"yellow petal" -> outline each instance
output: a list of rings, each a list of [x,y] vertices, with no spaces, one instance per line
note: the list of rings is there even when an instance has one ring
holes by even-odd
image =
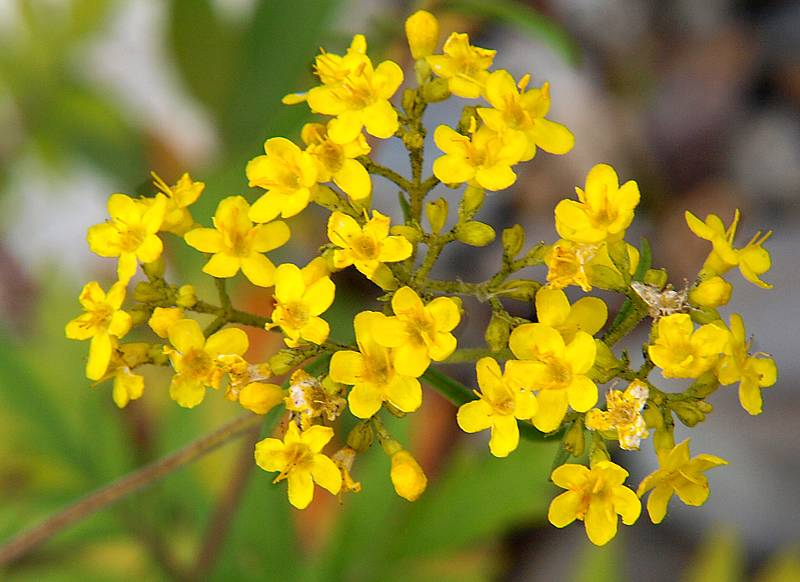
[[[574,491],[568,491],[561,494],[552,500],[548,512],[548,519],[551,524],[558,528],[562,528],[575,521],[581,502],[581,494]]]
[[[407,286],[404,286],[396,291],[392,299],[392,309],[396,315],[407,314],[421,313],[424,308],[422,301],[414,290]]]
[[[282,221],[277,221],[259,225],[253,228],[252,237],[252,250],[261,253],[271,251],[285,244],[289,239],[291,234],[288,225]]]
[[[187,319],[181,319],[169,327],[169,339],[171,344],[180,352],[184,354],[193,349],[202,349],[205,343],[205,339],[199,325],[195,320]]]
[[[412,412],[418,409],[421,405],[422,399],[421,385],[417,379],[396,375],[393,381],[388,384],[385,389],[386,393],[386,398],[395,406],[403,412]]]
[[[394,368],[398,374],[405,376],[416,378],[423,374],[430,364],[430,359],[427,348],[424,344],[411,343],[409,342],[401,345],[393,350],[392,355]]]
[[[289,472],[287,479],[288,481],[288,497],[291,504],[298,509],[305,509],[311,502],[313,498],[314,488],[311,472],[302,470],[294,470]]]
[[[186,408],[193,408],[203,401],[205,394],[205,388],[202,382],[192,379],[186,379],[182,374],[178,374],[173,377],[169,391],[170,397],[180,406]]]
[[[588,510],[584,519],[586,532],[590,541],[596,545],[600,546],[604,545],[616,535],[618,524],[617,516],[614,512],[610,501],[596,497],[592,497],[590,501]]]
[[[358,418],[370,418],[379,410],[383,402],[383,393],[374,385],[365,383],[361,383],[353,386],[352,390],[348,393],[348,402],[351,413]],[[332,378],[337,381],[332,372],[331,374]],[[331,369],[333,369],[333,359],[331,362]],[[334,357],[338,354],[343,352],[337,352]]]
[[[552,472],[551,479],[554,484],[565,489],[579,489],[585,484],[590,475],[590,471],[586,466],[582,465],[569,463],[559,466]]]
[[[362,117],[367,133],[381,139],[387,139],[393,136],[399,126],[397,113],[388,100],[379,100],[368,107],[364,109]],[[358,137],[356,134],[353,139]]]
[[[434,341],[429,347],[429,355],[432,360],[437,361],[442,361],[451,356],[457,348],[457,340],[455,336],[448,332],[437,332]]]
[[[137,258],[143,263],[149,263],[154,261],[160,257],[163,251],[163,242],[157,235],[152,234],[145,237],[135,253]]]
[[[410,257],[413,249],[411,244],[405,237],[397,235],[398,236],[390,236],[384,239],[381,243],[381,248],[378,260],[381,262],[395,262],[404,260]]]
[[[452,331],[460,322],[461,315],[458,307],[455,301],[447,297],[437,297],[426,306],[426,310],[435,320],[437,330],[448,332]]]
[[[227,278],[232,277],[238,273],[241,263],[239,258],[225,252],[221,252],[213,255],[209,261],[204,266],[202,271],[214,277],[221,278]]]
[[[535,299],[536,310],[538,321],[543,324],[553,327],[558,327],[566,321],[570,314],[570,306],[569,301],[566,295],[562,290],[556,289],[549,289],[543,287],[537,293]]]
[[[691,506],[699,506],[705,503],[710,493],[707,481],[703,475],[697,476],[702,480],[701,483],[694,483],[688,480],[677,483],[674,488],[675,492],[684,503]]]
[[[262,416],[282,402],[284,397],[284,391],[279,385],[254,382],[245,386],[239,393],[239,402],[242,407]]]
[[[273,220],[280,214],[283,206],[284,196],[278,194],[273,192],[266,192],[250,207],[249,214],[249,219],[256,223],[267,223]],[[250,164],[248,164],[248,169],[250,168]]]
[[[328,237],[331,242],[339,247],[346,248],[350,246],[350,242],[353,238],[361,235],[361,229],[356,221],[351,217],[335,210],[331,215],[328,221],[327,228]]]
[[[89,355],[86,367],[86,376],[91,380],[100,380],[105,374],[110,362],[113,348],[111,337],[106,332],[96,334],[92,337],[89,350]]]
[[[327,490],[332,494],[338,494],[341,488],[342,482],[342,476],[341,472],[334,462],[326,456],[321,454],[315,454],[312,463],[311,474],[314,481],[320,486]]]
[[[493,166],[482,166],[477,168],[475,175],[475,180],[483,187],[491,191],[497,191],[505,189],[511,186],[516,180],[516,175],[513,171],[510,166],[502,164],[498,164]]]
[[[583,374],[589,371],[594,364],[596,357],[596,344],[592,336],[582,331],[577,331],[572,341],[566,347],[564,352],[566,360],[570,363],[573,373],[579,374]]]
[[[315,316],[311,316],[305,326],[300,330],[300,334],[303,339],[312,343],[319,345],[323,344],[327,339],[330,333],[330,326],[326,321],[319,317]]]
[[[543,432],[551,432],[559,427],[567,411],[568,400],[566,390],[544,390],[538,393],[537,399],[539,406],[539,410],[533,418],[534,426]]]
[[[356,384],[363,373],[364,363],[364,356],[358,352],[347,350],[342,350],[333,354],[330,363],[329,373],[331,378],[334,382],[351,385]]]
[[[567,153],[573,149],[575,141],[574,135],[564,126],[558,123],[542,118],[533,121],[533,127],[529,130],[529,134],[536,145],[551,154],[562,155]]]
[[[135,253],[124,252],[119,255],[117,270],[118,280],[126,284],[135,274],[137,267],[137,261]]]
[[[328,124],[328,136],[334,143],[341,144],[349,143],[358,138],[363,127],[363,118],[361,112],[355,111],[347,111],[338,114],[336,118],[331,120]]]
[[[368,197],[372,190],[372,186],[370,177],[367,171],[362,164],[355,160],[351,159],[347,159],[343,163],[341,168],[333,177],[335,183],[353,200],[362,200]]]
[[[668,485],[659,485],[651,492],[647,502],[647,509],[652,523],[656,524],[661,523],[666,515],[668,503],[673,494],[672,488]]]
[[[497,416],[493,418],[493,423],[489,445],[491,453],[497,457],[506,457],[517,448],[519,441],[519,430],[516,419],[512,416]]]
[[[310,448],[312,452],[319,453],[324,447],[333,437],[334,433],[332,428],[319,425],[315,425],[302,432],[300,440]]]
[[[319,315],[327,310],[333,302],[335,297],[335,285],[329,277],[324,276],[311,283],[305,292],[304,299],[309,307],[310,314],[313,316]]]
[[[215,358],[218,355],[229,355],[233,354],[241,356],[247,351],[249,344],[247,335],[242,329],[236,328],[225,328],[209,336],[205,343],[204,350]]]
[[[109,324],[108,333],[118,338],[122,338],[131,329],[132,323],[131,315],[123,311],[115,311]]]
[[[436,159],[433,165],[433,173],[440,181],[446,184],[458,184],[466,182],[472,179],[475,175],[476,170],[474,166],[470,164],[466,157],[459,153],[447,154]]]
[[[464,432],[473,433],[485,430],[492,426],[492,419],[491,417],[492,411],[491,407],[482,400],[477,400],[466,403],[459,408],[457,414],[457,422],[459,426]]]
[[[286,303],[301,300],[305,291],[305,285],[300,268],[293,264],[289,263],[279,265],[274,273],[275,287],[275,298],[282,303]]]
[[[255,285],[262,287],[268,287],[273,285],[274,279],[275,266],[265,255],[258,253],[254,253],[241,259],[241,268],[244,275]]]
[[[621,486],[613,487],[612,496],[613,510],[622,517],[624,525],[631,525],[636,522],[641,512],[641,502],[635,493],[627,487]]]
[[[513,330],[509,338],[509,347],[517,358],[535,360],[546,354],[550,354],[559,356],[564,353],[565,347],[563,339],[559,333],[551,327],[540,323],[533,323],[520,325]]]
[[[608,309],[606,303],[601,299],[594,297],[584,297],[573,303],[567,320],[569,324],[576,326],[579,330],[583,331],[590,335],[594,335],[605,325],[608,314]]]
[[[274,438],[265,438],[257,443],[255,449],[255,459],[257,464],[263,469],[270,472],[283,470],[286,465],[285,452],[285,445],[281,440]]]

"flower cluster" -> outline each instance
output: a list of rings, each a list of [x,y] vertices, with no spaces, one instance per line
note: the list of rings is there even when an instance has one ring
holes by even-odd
[[[196,223],[189,209],[206,187],[185,174],[172,187],[156,175],[153,195],[137,198],[115,193],[108,201],[109,221],[89,228],[88,246],[100,256],[117,258],[117,280],[106,293],[98,282],[87,283],[79,298],[85,312],[66,326],[67,337],[91,341],[86,369],[89,380],[113,380],[113,399],[120,408],[143,396],[144,378],[134,371],[145,364],[172,368],[169,396],[182,408],[199,406],[211,388],[256,415],[278,408],[286,416],[282,432],[258,442],[254,456],[259,467],[287,481],[289,502],[299,509],[310,505],[317,485],[333,494],[358,493],[357,458],[377,441],[388,456],[388,475],[398,495],[413,502],[428,486],[423,468],[382,423],[386,414],[402,417],[421,408],[424,383],[457,402],[456,422],[467,434],[487,431],[489,451],[498,458],[508,456],[530,435],[560,443],[552,483],[565,490],[550,504],[549,519],[557,528],[582,519],[591,542],[603,545],[616,535],[619,516],[627,526],[639,519],[643,494],[653,523],[662,521],[673,492],[687,505],[703,504],[710,493],[704,471],[726,463],[713,455],[690,457],[688,440],[674,444],[674,419],[692,428],[713,410],[707,399],[718,387],[738,384],[740,404],[752,415],[762,412],[762,390],[776,383],[776,363],[764,352],[753,352],[739,313],[724,322],[717,309],[730,301],[733,285],[724,277],[736,266],[747,280],[765,289],[770,257],[759,232],[742,248],[734,248],[739,212],[728,229],[715,214],[704,221],[687,212],[688,228],[712,247],[694,282],[681,292],[670,287],[665,270],[653,268],[646,240],[637,248],[625,240],[642,195],[635,180],[621,181],[614,167],[599,163],[589,170],[584,186],[554,206],[555,240],[527,247],[520,224],[502,230],[502,265],[487,281],[441,280],[430,276],[446,245],[488,246],[497,236],[493,226],[476,220],[487,191],[505,190],[518,180],[517,165],[532,160],[539,150],[563,156],[573,148],[573,134],[549,117],[551,86],[492,67],[495,51],[472,45],[467,34],[450,34],[439,53],[439,25],[434,15],[420,10],[405,22],[416,82],[394,99],[404,79],[403,68],[389,60],[373,64],[364,36],[356,35],[343,55],[323,51],[314,62],[318,86],[284,97],[286,105],[304,104],[321,119],[303,126],[298,143],[274,136],[245,167],[252,195],[220,199],[210,227]],[[328,314],[344,281],[336,274],[351,267],[375,286],[378,308],[361,310],[352,320],[355,342],[338,342]],[[290,221],[312,203],[328,211],[326,242],[309,262],[275,264],[269,254],[291,240]],[[164,244],[168,234],[206,256],[202,271],[213,279],[219,296],[215,303],[200,299],[192,285],[175,285],[165,278]],[[634,490],[625,485],[629,472],[611,460],[610,444],[634,451],[651,435],[660,466]],[[455,97],[467,100],[458,123],[434,128],[433,175],[423,176],[426,147],[424,117],[427,105]],[[490,312],[484,346],[459,348],[457,332],[463,316],[462,297],[479,298]],[[240,273],[263,292],[266,317],[235,308],[225,284]],[[381,176],[399,187],[403,222],[398,224],[372,205],[372,176]],[[382,140],[399,138],[409,154],[410,174],[383,166],[369,156]],[[641,367],[632,367],[626,353],[615,354],[616,343],[644,321],[651,328]],[[281,334],[285,346],[262,361],[253,361],[244,327]],[[571,303],[564,288],[587,293],[596,288],[623,296],[624,304],[611,322],[605,300],[587,294]],[[475,391],[432,370],[432,366],[473,364]],[[464,188],[456,213],[431,193],[440,184]],[[681,393],[658,388],[654,372],[689,381]],[[536,265],[547,269],[542,281],[522,275]],[[528,307],[529,319],[512,315],[511,301]],[[135,327],[146,341],[124,342]]]

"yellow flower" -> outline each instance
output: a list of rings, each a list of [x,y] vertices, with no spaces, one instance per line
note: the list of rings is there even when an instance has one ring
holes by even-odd
[[[288,495],[290,503],[298,509],[304,509],[310,504],[313,498],[315,483],[335,495],[339,492],[342,482],[341,473],[333,461],[321,452],[325,445],[330,441],[334,434],[332,428],[320,426],[312,426],[301,433],[295,423],[290,423],[283,441],[273,438],[266,438],[256,444],[255,455],[256,463],[264,470],[270,472],[280,471],[273,483],[288,479]]]
[[[199,251],[214,254],[203,268],[203,272],[218,278],[227,278],[235,276],[241,268],[244,275],[255,285],[266,287],[273,285],[275,266],[263,253],[279,247],[288,241],[290,234],[289,228],[282,220],[255,226],[248,217],[248,211],[252,209],[242,196],[233,196],[223,199],[219,204],[213,219],[215,228],[198,228],[187,232],[184,238],[188,244]]]
[[[709,497],[709,488],[707,478],[703,473],[711,468],[728,464],[723,458],[703,453],[690,460],[689,439],[687,439],[659,458],[660,468],[645,478],[639,486],[637,491],[639,498],[652,489],[647,504],[648,513],[653,523],[658,524],[664,519],[669,501],[674,493],[686,504],[692,506],[701,506]]]
[[[320,345],[326,341],[331,328],[319,315],[328,309],[334,300],[335,286],[329,277],[325,276],[314,280],[309,280],[302,270],[293,264],[281,264],[275,272],[275,307],[272,313],[272,323],[266,325],[267,329],[279,326],[285,335],[284,340],[289,347],[297,347],[303,340]]]
[[[415,501],[424,493],[428,482],[427,477],[419,464],[413,456],[407,450],[401,449],[391,455],[391,466],[390,477],[396,493],[401,497],[409,501]]]
[[[403,375],[418,377],[428,368],[431,360],[442,361],[451,355],[457,346],[457,340],[451,332],[460,323],[460,314],[458,306],[451,298],[439,297],[425,305],[414,290],[409,287],[403,287],[396,291],[392,299],[392,307],[396,317],[387,319],[388,325],[374,329],[375,339],[384,346],[393,348],[394,366]]]
[[[297,215],[308,206],[313,190],[317,183],[317,165],[313,157],[288,139],[279,137],[266,140],[264,145],[265,153],[250,160],[246,168],[246,173],[250,187],[259,187],[267,190],[250,208],[250,219],[259,223],[269,222],[279,215],[285,218]]]
[[[112,221],[95,225],[89,228],[87,238],[91,251],[103,257],[119,257],[117,270],[119,281],[126,285],[135,273],[137,262],[148,263],[160,258],[163,248],[163,244],[157,233],[163,223],[166,206],[166,199],[163,194],[158,194],[152,203],[137,201],[124,194],[113,194],[108,200],[108,211]]]
[[[526,91],[531,76],[526,74],[517,85],[510,73],[505,70],[499,70],[490,74],[487,80],[484,95],[493,108],[478,108],[477,112],[486,125],[495,132],[502,133],[509,131],[521,132],[527,140],[527,147],[520,161],[527,161],[534,157],[537,146],[552,154],[565,154],[574,147],[574,135],[563,125],[545,119],[550,107],[549,83],[545,83],[541,88]]]
[[[397,112],[389,101],[403,81],[403,72],[398,64],[390,60],[384,61],[374,68],[369,58],[365,55],[359,55],[358,60],[354,59],[355,67],[346,69],[346,75],[335,82],[326,83],[310,90],[307,97],[309,106],[313,112],[336,117],[328,123],[328,135],[336,143],[343,144],[355,141],[364,127],[369,134],[382,139],[390,138],[399,128]]]
[[[771,266],[771,259],[768,251],[762,247],[763,243],[771,237],[772,231],[762,234],[759,230],[743,248],[737,249],[732,247],[740,217],[740,213],[737,208],[731,226],[726,229],[719,216],[710,213],[704,222],[687,210],[685,216],[688,225],[694,234],[703,239],[710,241],[713,247],[703,266],[701,277],[705,273],[712,275],[721,275],[737,265],[741,273],[747,280],[763,288],[772,288],[772,285],[761,280],[759,276],[768,271]]]
[[[560,201],[555,209],[556,230],[562,238],[580,243],[597,243],[607,241],[612,242],[622,239],[634,216],[634,210],[641,199],[636,181],[629,181],[619,187],[617,174],[611,166],[604,164],[597,164],[587,174],[585,191],[576,187],[579,201],[569,200]]]
[[[429,12],[424,10],[418,10],[406,19],[405,24],[405,30],[410,51],[415,60],[423,59],[431,55],[436,48],[439,38],[439,24],[437,18]]]
[[[536,414],[538,406],[536,397],[515,377],[508,373],[508,367],[504,374],[497,363],[492,357],[483,357],[476,364],[477,377],[481,392],[476,392],[478,400],[466,403],[459,408],[457,415],[457,421],[460,428],[466,432],[473,433],[491,428],[489,447],[492,454],[497,457],[506,457],[517,448],[519,440],[519,429],[516,419],[529,420]]]
[[[509,347],[517,360],[510,360],[507,364],[507,370],[527,387],[539,391],[537,398],[539,407],[533,418],[534,425],[543,432],[550,432],[559,427],[566,413],[568,405],[578,412],[585,412],[597,403],[598,395],[596,384],[586,375],[594,364],[596,353],[596,346],[592,336],[583,331],[577,331],[572,341],[567,344],[556,329],[541,323],[522,324],[513,330],[509,338]]]
[[[516,175],[510,167],[519,162],[527,147],[527,142],[524,134],[517,132],[496,133],[486,126],[471,132],[471,137],[463,136],[444,124],[435,129],[434,138],[436,145],[446,154],[434,160],[433,171],[437,178],[447,184],[455,184],[467,182],[476,184],[488,190],[495,191],[507,188],[516,181]]]
[[[317,123],[309,123],[304,126],[301,135],[302,140],[307,146],[306,151],[312,155],[317,164],[317,179],[320,183],[332,181],[354,200],[362,200],[370,196],[372,184],[368,172],[356,158],[369,153],[371,149],[363,135],[359,134],[354,140],[343,144],[339,144],[331,140],[327,133],[327,126]]]
[[[662,375],[667,378],[696,378],[713,367],[718,361],[728,344],[730,334],[724,327],[713,324],[706,324],[695,330],[689,314],[680,313],[666,316],[659,319],[656,324],[658,334],[655,342],[648,346],[648,353],[653,362],[662,369]]]
[[[622,449],[627,450],[639,450],[640,440],[648,436],[647,426],[641,412],[646,404],[649,392],[646,384],[639,380],[634,380],[624,392],[619,390],[609,390],[606,397],[606,412],[595,408],[586,413],[585,424],[589,430],[614,431]]]
[[[609,309],[601,299],[593,297],[583,297],[571,305],[565,293],[559,289],[541,288],[536,294],[535,303],[538,322],[549,326],[559,331],[566,342],[572,341],[577,331],[583,331],[593,336],[605,325]]]
[[[551,477],[552,482],[567,491],[558,496],[551,502],[548,513],[548,520],[557,527],[563,528],[577,519],[584,521],[585,529],[589,540],[596,545],[603,546],[617,534],[618,514],[625,525],[631,525],[636,522],[641,512],[641,503],[634,492],[623,484],[629,473],[625,469],[610,461],[600,461],[592,464],[591,468],[575,464],[564,464],[554,470]]]
[[[466,98],[476,98],[480,97],[489,74],[488,69],[492,64],[496,51],[469,45],[469,36],[464,33],[452,33],[443,46],[443,55],[431,55],[426,58],[433,71],[437,76],[447,79],[450,91],[455,95]]]
[[[166,210],[161,230],[171,232],[181,237],[193,226],[194,221],[188,207],[197,200],[205,188],[205,182],[193,181],[188,173],[184,173],[175,185],[171,187],[166,184],[163,179],[154,172],[150,172],[155,185],[166,197]]]
[[[82,340],[91,339],[88,360],[86,366],[86,376],[92,380],[99,380],[105,374],[111,360],[116,338],[123,338],[130,329],[132,324],[131,315],[120,309],[126,294],[125,284],[121,281],[114,284],[106,294],[97,282],[93,281],[86,284],[82,290],[79,299],[85,313],[69,322],[65,329],[66,336],[71,339]]]
[[[545,263],[548,267],[547,282],[547,287],[551,289],[562,289],[570,285],[576,285],[581,287],[583,291],[590,291],[594,285],[604,289],[621,289],[625,287],[625,280],[610,258],[607,243],[580,243],[559,239],[545,255]],[[631,275],[635,272],[639,259],[638,249],[625,242]]]
[[[352,217],[336,211],[331,214],[327,227],[328,239],[339,248],[334,251],[333,258],[334,266],[338,269],[342,269],[352,264],[363,274],[369,278],[373,277],[381,264],[388,262],[396,262],[404,260],[412,254],[412,246],[407,239],[400,235],[389,236],[390,218],[377,211],[373,211],[373,216],[362,229]]]
[[[156,307],[148,321],[148,324],[157,335],[162,338],[168,338],[169,327],[180,319],[183,319],[184,313],[184,309],[177,307],[161,308],[163,307]]]
[[[219,357],[233,355],[242,356],[249,347],[248,337],[242,329],[228,328],[219,331],[205,339],[197,321],[185,319],[173,324],[169,329],[169,340],[173,347],[165,347],[165,351],[169,356],[175,372],[170,385],[170,397],[183,407],[192,408],[204,400],[206,385],[218,390],[224,371],[224,365]]]
[[[762,413],[762,397],[760,389],[774,385],[777,379],[777,368],[773,359],[768,357],[764,353],[749,354],[750,342],[747,341],[746,333],[742,317],[738,314],[732,314],[730,321],[729,347],[719,364],[717,371],[717,376],[721,384],[729,385],[739,381],[739,397],[742,407],[753,416]]]
[[[378,326],[386,325],[387,317],[378,312],[364,311],[355,316],[354,325],[359,352],[345,350],[334,353],[330,363],[330,376],[333,381],[353,386],[348,396],[350,410],[357,418],[369,418],[376,414],[385,400],[403,412],[413,412],[421,405],[422,397],[421,386],[416,377],[401,374],[394,368],[391,350],[379,344],[375,339],[374,329]]]

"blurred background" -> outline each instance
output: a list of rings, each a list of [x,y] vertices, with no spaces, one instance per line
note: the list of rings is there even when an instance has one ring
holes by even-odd
[[[480,438],[459,434],[452,406],[428,390],[422,411],[391,428],[417,456],[432,480],[424,498],[412,505],[395,496],[388,478],[389,460],[377,449],[358,459],[354,474],[365,489],[339,503],[324,495],[305,513],[291,510],[282,488],[251,463],[255,433],[237,440],[145,491],[70,528],[3,573],[6,580],[479,580],[800,580],[800,366],[796,337],[800,316],[796,287],[800,281],[800,3],[788,1],[678,0],[453,0],[423,3],[380,0],[0,0],[0,540],[5,539],[93,489],[177,448],[241,412],[216,393],[191,413],[174,405],[166,395],[167,377],[149,370],[144,398],[118,411],[106,383],[93,390],[82,374],[87,345],[64,339],[63,325],[80,311],[76,297],[86,280],[113,281],[114,262],[91,256],[84,241],[87,226],[103,221],[109,193],[150,193],[150,169],[173,184],[184,170],[208,184],[193,216],[206,224],[221,197],[248,192],[243,167],[269,136],[298,138],[307,108],[280,106],[281,95],[312,86],[311,63],[320,46],[341,53],[355,32],[366,32],[373,60],[392,57],[410,71],[401,23],[415,8],[426,7],[440,16],[444,32],[469,31],[475,44],[498,50],[495,66],[551,83],[551,118],[571,128],[577,147],[565,157],[538,154],[512,189],[490,198],[484,219],[499,228],[523,222],[531,240],[553,241],[552,209],[598,162],[612,163],[622,180],[637,179],[644,198],[630,240],[646,235],[653,245],[655,265],[668,268],[676,288],[695,275],[709,248],[689,234],[682,211],[720,214],[727,224],[736,207],[743,209],[742,244],[757,230],[776,230],[768,244],[775,267],[764,277],[776,287],[766,292],[733,275],[736,290],[728,310],[742,313],[757,350],[769,351],[779,364],[780,381],[765,393],[764,414],[753,418],[740,408],[733,387],[713,395],[714,413],[692,432],[692,451],[718,454],[731,464],[711,474],[711,498],[700,510],[672,502],[666,523],[655,529],[644,516],[603,549],[592,548],[578,524],[561,531],[546,525],[546,508],[556,489],[546,481],[555,450],[550,445],[524,443],[508,460],[493,459]],[[312,210],[293,220],[293,244],[274,259],[304,262],[322,242],[321,213]],[[496,268],[500,251],[493,245],[475,255],[448,254],[440,273],[475,281]],[[197,283],[201,296],[211,290],[198,274],[203,258],[178,244],[170,244],[170,280]],[[358,283],[344,275],[336,283],[352,289],[337,305],[333,336],[346,341],[352,333],[348,316],[361,308]],[[639,453],[617,452],[614,458],[631,470],[634,484],[656,465],[650,442]],[[264,292],[244,283],[235,288],[235,302],[255,311],[268,309]],[[476,345],[487,314],[470,303],[465,330]],[[376,153],[385,164],[405,169],[403,151],[390,139]],[[431,108],[428,126],[456,122],[457,104]],[[395,191],[377,179],[374,206],[387,212],[395,205]],[[255,333],[251,357],[266,356],[278,344]],[[637,353],[643,336],[630,339],[631,353]]]

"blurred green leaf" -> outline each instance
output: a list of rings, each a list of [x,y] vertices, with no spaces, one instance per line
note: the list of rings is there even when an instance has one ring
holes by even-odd
[[[736,582],[743,579],[744,573],[743,551],[740,540],[733,532],[722,529],[717,529],[703,541],[697,554],[684,579],[688,582]]]
[[[567,62],[574,65],[579,61],[580,52],[577,45],[566,30],[554,21],[532,8],[514,0],[448,0],[441,5],[444,9],[470,15],[475,15],[499,21],[518,28],[530,34],[534,38],[541,40],[558,52]]]
[[[600,547],[588,542],[582,544],[582,549],[578,558],[575,562],[577,570],[573,579],[576,582],[616,582],[622,579],[621,572],[621,542],[616,538],[604,546]]]

